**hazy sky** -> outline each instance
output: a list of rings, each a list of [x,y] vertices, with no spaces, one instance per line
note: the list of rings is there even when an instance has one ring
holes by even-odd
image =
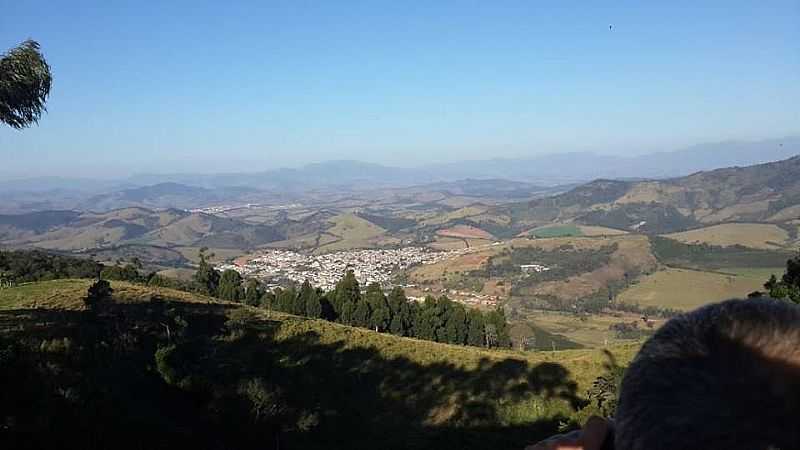
[[[564,151],[585,150],[623,154],[667,150],[694,143],[732,139],[759,139],[800,133],[800,3],[796,1],[530,1],[255,1],[73,2],[0,1],[0,49],[9,48],[29,37],[39,40],[55,75],[49,110],[38,126],[19,132],[0,126],[0,176],[43,175],[117,175],[136,172],[251,171],[331,159],[355,159],[399,165],[495,157],[516,157]]]

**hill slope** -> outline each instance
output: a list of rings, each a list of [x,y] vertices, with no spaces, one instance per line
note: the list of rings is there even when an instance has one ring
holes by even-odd
[[[745,167],[734,167],[696,173],[689,176],[665,180],[636,181],[596,180],[559,195],[519,204],[496,207],[495,214],[511,216],[513,230],[523,231],[539,224],[554,222],[569,222],[654,233],[666,233],[726,222],[785,222],[800,217],[800,155],[786,160]]]
[[[274,313],[165,289],[156,290],[124,283],[114,283],[114,300],[93,313],[85,310],[81,301],[89,280],[63,280],[26,285],[0,291],[0,350],[12,349],[2,380],[24,388],[6,394],[0,408],[0,416],[14,418],[9,436],[25,434],[34,446],[73,439],[92,440],[98,447],[137,448],[153,443],[190,445],[197,448],[259,448],[277,446],[288,448],[441,448],[519,448],[557,430],[559,421],[580,418],[583,393],[607,361],[600,351],[580,350],[551,353],[488,351],[395,337],[320,321]],[[613,351],[621,361],[628,361],[636,347],[628,346]]]

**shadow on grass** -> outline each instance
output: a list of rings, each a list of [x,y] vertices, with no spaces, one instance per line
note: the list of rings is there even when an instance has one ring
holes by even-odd
[[[33,448],[73,446],[83,448],[368,448],[372,449],[463,448],[518,448],[556,432],[559,422],[584,404],[568,371],[558,364],[547,362],[532,366],[520,359],[480,360],[475,368],[467,369],[446,361],[423,365],[404,357],[387,358],[371,347],[345,347],[343,342],[324,343],[314,331],[276,340],[280,322],[244,315],[224,305],[157,301],[148,303],[110,305],[98,314],[74,311],[20,310],[0,311],[0,380],[3,386],[18,386],[0,393],[0,437],[15,448]],[[526,413],[527,419],[508,420],[507,407],[533,405],[535,399],[541,414]]]

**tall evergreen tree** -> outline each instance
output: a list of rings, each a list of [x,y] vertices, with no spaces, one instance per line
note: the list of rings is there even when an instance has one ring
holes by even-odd
[[[237,271],[230,269],[226,269],[222,274],[220,278],[218,290],[218,297],[224,300],[239,302],[243,300],[245,296],[245,292],[242,286],[242,277]]]
[[[468,332],[467,315],[465,308],[459,304],[452,304],[449,310],[446,323],[445,330],[447,341],[452,344],[456,344],[465,345]]]
[[[347,324],[351,324],[356,305],[361,299],[360,287],[353,271],[348,269],[343,278],[337,284],[335,289],[333,305],[336,313],[342,323]]]
[[[386,297],[381,288],[377,283],[373,283],[368,286],[366,294],[366,301],[370,308],[370,314],[369,327],[378,331],[384,331],[388,329],[391,319],[391,310]]]
[[[485,324],[483,314],[478,309],[470,309],[468,313],[468,324],[467,344],[472,346],[481,347],[485,345]]]
[[[301,287],[298,302],[303,304],[304,313],[307,317],[318,318],[321,316],[321,306],[319,298],[319,294],[316,289],[312,286],[308,280],[305,280]]]
[[[495,333],[495,343],[498,347],[509,348],[511,344],[509,333],[504,311],[501,306],[496,309],[488,313],[486,319],[487,325],[491,325]]]
[[[209,295],[213,296],[217,296],[217,292],[220,280],[220,275],[209,262],[207,259],[213,257],[213,254],[209,255],[205,254],[208,248],[204,247],[199,250],[199,257],[200,261],[196,272],[193,277],[195,282],[197,282],[202,290]]]
[[[249,278],[247,282],[245,293],[245,303],[251,306],[255,306],[259,305],[261,298],[263,294],[259,281],[253,278]]]
[[[359,327],[368,328],[370,327],[370,317],[372,312],[369,304],[366,300],[362,299],[356,305],[354,310],[351,324]]]

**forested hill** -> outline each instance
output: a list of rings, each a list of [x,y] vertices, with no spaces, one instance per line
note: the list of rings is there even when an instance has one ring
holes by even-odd
[[[0,445],[7,449],[22,441],[31,448],[61,447],[100,448],[399,448],[518,448],[558,431],[559,424],[578,421],[598,408],[587,400],[587,391],[608,360],[600,351],[586,350],[540,353],[496,351],[422,341],[220,301],[202,295],[113,281],[111,291],[89,303],[83,301],[91,280],[53,280],[0,289],[0,379],[7,388],[0,395],[0,417],[4,424]],[[629,359],[635,347],[613,349],[622,364]]]
[[[654,233],[663,233],[728,222],[768,222],[780,224],[800,217],[800,155],[786,160],[744,167],[733,167],[697,173],[675,179],[641,181],[597,180],[556,196],[533,200],[529,202],[497,207],[493,214],[500,216],[509,216],[514,230],[520,232],[541,224],[562,221],[572,221],[583,224]]]

